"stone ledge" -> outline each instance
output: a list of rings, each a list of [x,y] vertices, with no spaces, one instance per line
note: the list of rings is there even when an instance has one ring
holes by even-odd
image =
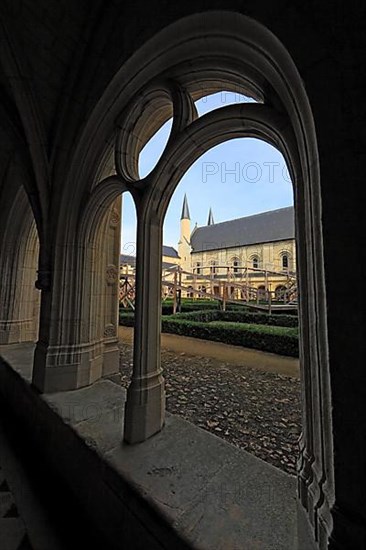
[[[13,412],[50,467],[62,478],[89,518],[99,529],[109,548],[121,548],[121,543],[130,549],[187,548],[216,550],[227,549],[294,550],[297,546],[295,479],[266,463],[176,416],[168,415],[163,431],[143,443],[131,446],[121,443],[125,390],[109,380],[102,380],[86,388],[60,393],[40,395],[18,374],[23,370],[17,366],[17,373],[5,363],[0,363],[0,379],[2,398]]]

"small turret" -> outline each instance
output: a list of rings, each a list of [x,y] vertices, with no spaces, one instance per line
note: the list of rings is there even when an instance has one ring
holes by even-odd
[[[214,219],[211,207],[209,210],[208,220],[207,225],[213,225],[214,223]]]
[[[188,204],[187,197],[185,193],[182,209],[181,220],[186,219],[190,220],[190,216]]]
[[[191,225],[190,214],[188,204],[187,196],[185,195],[184,197],[181,216],[180,225],[180,239],[178,245],[178,253],[181,259],[181,265],[184,269],[188,269],[190,266],[190,255],[191,249],[190,245]]]

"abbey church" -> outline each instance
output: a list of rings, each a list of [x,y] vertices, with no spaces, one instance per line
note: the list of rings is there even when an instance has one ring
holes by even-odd
[[[162,251],[163,278],[172,281],[174,273],[179,266],[184,297],[193,297],[216,296],[236,299],[293,302],[297,302],[295,224],[294,217],[294,210],[292,206],[227,221],[215,223],[211,207],[206,226],[198,227],[196,223],[192,230],[190,213],[187,196],[184,196],[180,222],[180,238],[176,249],[170,246],[163,246]],[[134,274],[136,267],[136,256],[121,254],[120,261],[121,276]]]
[[[202,227],[195,226],[192,231],[188,201],[185,195],[183,203],[180,224],[180,239],[178,244],[179,264],[186,274],[186,281],[194,279],[199,289],[206,289],[207,281],[211,278],[213,294],[220,294],[219,280],[233,282],[231,293],[238,298],[246,298],[239,293],[238,281],[242,281],[247,289],[252,289],[253,296],[265,299],[267,294],[273,292],[273,298],[281,300],[295,298],[294,291],[286,297],[286,288],[295,287],[296,277],[296,259],[294,207],[287,207],[215,224],[213,212],[209,210],[207,225]],[[195,276],[189,278],[190,273]]]

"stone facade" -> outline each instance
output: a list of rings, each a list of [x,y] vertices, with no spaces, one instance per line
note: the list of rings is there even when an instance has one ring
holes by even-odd
[[[214,294],[222,293],[219,284],[220,280],[243,285],[261,291],[263,295],[269,292],[274,300],[279,297],[283,300],[283,293],[290,284],[296,286],[296,243],[293,235],[293,227],[289,227],[287,234],[290,238],[271,241],[271,228],[265,235],[266,241],[246,244],[246,228],[248,217],[233,221],[242,225],[243,230],[238,241],[238,246],[226,245],[224,233],[231,229],[223,226],[230,226],[230,221],[223,224],[214,224],[212,212],[210,208],[209,222],[205,232],[205,241],[201,250],[195,250],[194,246],[193,235],[201,229],[196,226],[191,232],[190,217],[181,218],[180,227],[180,238],[178,246],[180,259],[180,267],[187,273],[182,277],[186,285],[191,285],[195,288],[209,290]],[[232,294],[234,298],[242,298],[243,291],[238,287],[232,287]],[[281,210],[266,214],[281,216]],[[265,220],[261,221],[261,214],[255,223],[265,224]],[[295,290],[288,298],[297,298]],[[215,234],[210,237],[210,227],[215,230]],[[222,226],[222,239],[220,235],[220,226]],[[260,232],[263,239],[263,227]]]

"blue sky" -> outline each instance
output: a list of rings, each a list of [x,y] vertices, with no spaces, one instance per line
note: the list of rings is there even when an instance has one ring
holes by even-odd
[[[206,225],[210,206],[213,211],[215,223],[287,206],[293,205],[293,189],[283,157],[275,148],[260,140],[249,138],[241,138],[228,141],[213,148],[196,161],[182,179],[173,196],[166,215],[164,226],[164,244],[176,247],[179,239],[179,224],[184,194],[187,194],[192,224],[192,230],[196,222],[199,226]],[[140,155],[139,169],[142,177],[149,173],[159,158],[168,138],[172,121],[168,121],[147,144]],[[135,255],[136,215],[131,197],[124,193],[123,199],[121,252]],[[235,93],[221,92],[199,100],[196,104],[199,114],[237,102],[248,102],[253,100]]]

